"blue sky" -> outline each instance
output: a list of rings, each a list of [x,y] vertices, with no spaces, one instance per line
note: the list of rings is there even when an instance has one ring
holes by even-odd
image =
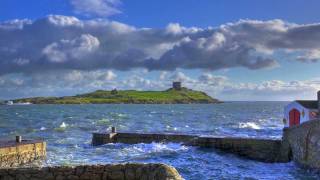
[[[305,1],[301,0],[263,0],[259,1],[247,0],[236,1],[228,0],[163,0],[159,1],[141,0],[137,1],[127,0],[27,0],[1,0],[0,5],[0,39],[0,67],[0,99],[5,99],[32,96],[59,96],[85,92],[97,89],[166,89],[172,80],[181,80],[185,86],[203,91],[222,100],[277,100],[310,99],[315,98],[315,93],[320,87],[320,74],[318,70],[320,57],[320,43],[319,12],[320,2],[316,0]]]
[[[131,0],[123,0],[119,8],[123,13],[108,18],[139,27],[156,27],[161,28],[172,22],[178,22],[186,26],[196,26],[201,27],[214,26],[218,26],[225,23],[237,21],[240,19],[254,19],[261,20],[280,19],[291,22],[298,23],[315,23],[319,21],[320,17],[319,9],[320,3],[318,0],[310,0],[306,1],[300,0],[263,0],[259,1],[253,0],[242,0],[238,1],[230,0],[204,0],[200,1],[196,0],[160,0],[162,1],[146,0],[133,1]],[[30,0],[26,1],[20,0],[1,0],[0,20],[19,19],[27,18],[34,19],[40,18],[50,14],[75,15],[80,18],[88,18],[88,17],[73,13],[73,8],[67,0]]]

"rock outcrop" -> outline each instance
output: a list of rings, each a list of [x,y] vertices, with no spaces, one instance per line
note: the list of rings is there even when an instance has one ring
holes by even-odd
[[[51,180],[105,180],[182,180],[182,178],[179,174],[176,169],[170,166],[163,164],[137,164],[134,163],[130,164],[125,164],[103,165],[88,165],[72,167],[55,167],[33,168],[4,169],[0,169],[0,179],[9,180],[44,180],[42,179]]]
[[[283,143],[284,149],[287,148],[292,159],[299,164],[308,168],[316,169],[320,169],[320,120],[315,120],[309,121],[297,126],[292,127],[288,128],[285,128],[283,132]]]

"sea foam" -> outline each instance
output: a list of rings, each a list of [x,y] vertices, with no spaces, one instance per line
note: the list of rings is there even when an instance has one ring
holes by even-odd
[[[257,130],[262,128],[261,127],[255,123],[253,122],[248,122],[244,123],[242,122],[240,123],[239,124],[239,128],[240,128],[255,129]]]

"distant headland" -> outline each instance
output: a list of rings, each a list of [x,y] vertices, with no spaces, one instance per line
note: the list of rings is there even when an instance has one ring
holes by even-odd
[[[38,97],[18,99],[12,100],[12,104],[22,104],[26,103],[37,104],[199,104],[222,103],[218,99],[214,99],[205,93],[200,91],[191,90],[181,86],[181,82],[173,82],[172,88],[170,88],[164,91],[148,91],[126,90],[120,90],[114,89],[110,91],[103,90],[99,90],[89,93],[72,96],[56,97]]]

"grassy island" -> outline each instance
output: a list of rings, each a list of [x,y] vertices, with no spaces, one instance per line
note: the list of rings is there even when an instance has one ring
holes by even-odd
[[[180,90],[176,90],[172,88],[164,91],[147,91],[125,90],[111,90],[113,91],[98,90],[94,92],[73,96],[57,97],[39,97],[19,99],[13,100],[14,103],[24,103],[29,102],[33,104],[119,104],[169,104],[179,104],[202,103],[219,103],[220,101],[209,96],[205,93],[200,91],[196,91],[185,88],[181,88]]]

